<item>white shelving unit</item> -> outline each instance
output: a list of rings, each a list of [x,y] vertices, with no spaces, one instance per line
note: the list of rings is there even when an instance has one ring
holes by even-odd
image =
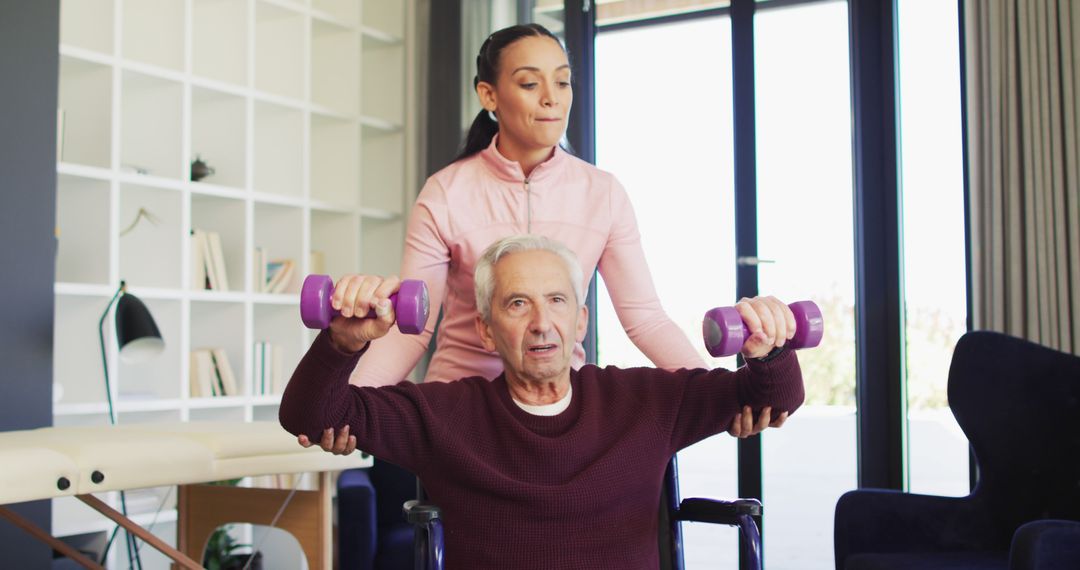
[[[166,351],[149,363],[122,364],[110,337],[107,353],[114,399],[120,423],[203,420],[276,420],[279,396],[254,393],[253,344],[265,340],[281,346],[286,379],[313,337],[298,321],[298,291],[317,251],[330,275],[361,271],[393,274],[398,269],[407,211],[412,201],[413,143],[407,128],[412,116],[411,0],[63,0],[61,9],[59,105],[63,124],[58,150],[57,266],[54,367],[57,399],[54,408],[56,426],[108,423],[97,322],[121,280],[149,307],[165,339]],[[189,352],[205,345],[225,348],[241,386],[238,397],[192,398],[189,383]],[[190,232],[194,227],[220,233],[230,290],[225,292],[192,289]],[[263,247],[270,259],[293,259],[298,266],[284,294],[261,294],[255,282],[254,248]],[[96,528],[70,520],[72,510],[57,500],[55,527],[67,535]],[[211,176],[192,182],[189,165],[198,158],[215,169]],[[157,223],[143,220],[123,236],[141,208],[153,214]]]

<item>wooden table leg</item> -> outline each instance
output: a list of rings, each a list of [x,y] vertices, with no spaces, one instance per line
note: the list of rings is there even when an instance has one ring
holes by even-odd
[[[88,570],[104,570],[104,568],[67,544],[41,529],[32,522],[4,506],[0,506],[0,516],[7,519],[17,526],[77,563]]]

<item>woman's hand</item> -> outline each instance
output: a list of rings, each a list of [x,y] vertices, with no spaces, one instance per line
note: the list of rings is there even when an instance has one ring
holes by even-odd
[[[394,323],[396,316],[389,297],[400,288],[401,280],[396,276],[384,277],[367,275],[347,275],[338,280],[331,298],[332,307],[342,314],[332,320],[330,326],[331,339],[338,349],[348,353],[360,351],[369,341],[385,336]],[[366,316],[371,310],[375,311],[376,318],[351,318],[355,316]]]
[[[786,304],[771,296],[760,296],[758,297],[741,299],[735,306],[750,333],[740,352],[745,359],[766,357],[774,348],[781,347],[794,336],[796,325],[794,316],[790,308]]]

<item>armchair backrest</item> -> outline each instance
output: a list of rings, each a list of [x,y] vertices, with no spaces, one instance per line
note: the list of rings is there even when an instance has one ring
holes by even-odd
[[[962,336],[955,349],[948,378],[948,400],[954,415],[973,447],[979,469],[979,481],[970,498],[987,502],[1004,537],[1010,537],[1019,525],[1032,520],[1047,518],[1080,520],[1080,357],[1057,351],[1020,339],[993,332],[977,331]]]

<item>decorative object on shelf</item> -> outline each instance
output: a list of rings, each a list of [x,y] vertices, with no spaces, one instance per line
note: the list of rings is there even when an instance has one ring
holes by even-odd
[[[147,307],[136,297],[126,292],[126,281],[121,281],[117,290],[107,305],[99,321],[99,336],[110,425],[116,423],[116,415],[112,398],[105,342],[105,321],[115,302],[115,332],[121,360],[127,363],[142,362],[162,352],[164,348],[164,341],[156,324]],[[129,568],[134,563],[141,569],[141,561],[135,539],[130,533],[125,533]],[[121,512],[127,517],[126,495],[120,491]],[[119,527],[117,527],[105,548],[106,554]]]
[[[215,169],[206,164],[201,158],[201,156],[197,154],[195,159],[191,164],[190,177],[192,181],[198,181],[208,176],[211,176],[215,174]]]
[[[153,225],[157,225],[160,223],[160,219],[151,212],[140,206],[135,218],[129,226],[128,226],[118,234],[122,237],[134,230],[134,229],[142,219],[145,219]]]

